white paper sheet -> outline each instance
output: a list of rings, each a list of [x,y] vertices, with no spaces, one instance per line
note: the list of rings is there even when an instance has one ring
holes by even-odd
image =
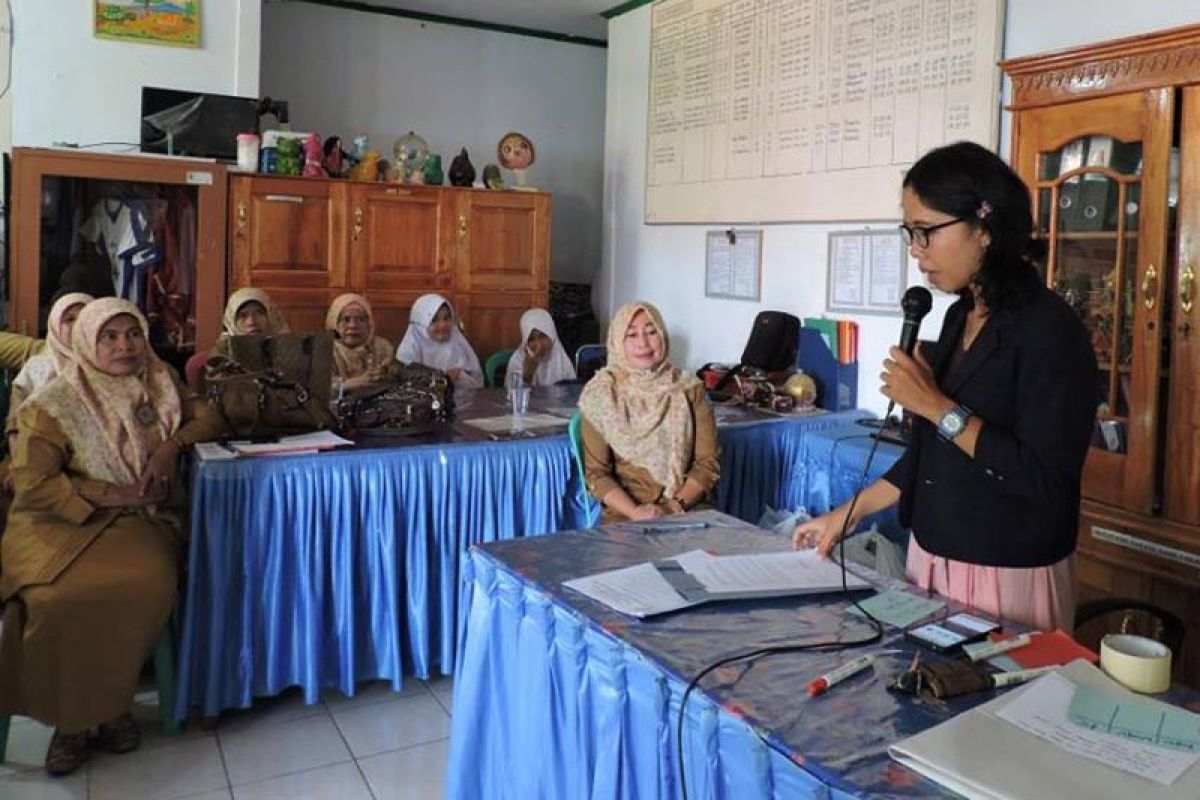
[[[1040,685],[1036,682],[1004,693],[990,701],[891,746],[889,752],[893,759],[972,800],[1045,800],[1049,798],[1087,798],[1091,800],[1177,800],[1200,797],[1200,765],[1189,768],[1170,786],[1119,770],[1114,764],[1095,762],[1053,745],[998,716],[1002,710]],[[1084,685],[1121,697],[1137,697],[1081,658],[1066,665],[1055,673],[1075,685]]]
[[[548,414],[532,413],[518,416],[514,415],[507,415],[463,420],[465,424],[487,432],[505,432],[530,428],[553,427],[562,427],[568,425],[568,419]]]
[[[215,442],[202,442],[195,445],[195,453],[202,461],[216,461],[231,460],[237,458],[237,454],[223,446]]]
[[[281,437],[277,442],[259,443],[252,443],[248,441],[234,441],[229,444],[238,454],[250,456],[304,454],[353,444],[353,442],[329,431],[318,431],[312,433]]]
[[[692,605],[671,586],[650,562],[564,582],[562,586],[575,590],[620,612],[640,617],[681,609]]]
[[[1173,784],[1184,771],[1200,760],[1200,754],[1169,749],[1139,742],[1074,724],[1068,719],[1068,710],[1076,685],[1058,673],[1051,673],[1039,679],[1015,700],[995,714],[999,718],[1075,755],[1105,764],[1111,767],[1166,786]]]
[[[816,550],[784,551],[773,553],[721,556],[713,556],[701,550],[694,550],[676,557],[675,561],[700,582],[708,592],[714,595],[742,595],[761,592],[813,593],[841,589],[841,566],[833,560],[821,558]],[[868,587],[868,582],[847,571],[847,587]]]

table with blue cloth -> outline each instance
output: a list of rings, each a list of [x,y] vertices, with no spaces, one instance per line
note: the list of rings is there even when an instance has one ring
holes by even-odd
[[[814,514],[824,513],[852,496],[863,478],[863,472],[875,441],[872,437],[877,428],[851,422],[811,432],[805,439],[804,457],[799,469],[808,476],[806,483],[806,507]],[[907,545],[908,532],[899,525],[895,506],[886,510],[869,516],[861,523],[864,528],[876,524],[880,532],[902,547]],[[883,476],[903,453],[903,447],[882,441],[875,452],[863,486],[868,485]]]
[[[689,515],[708,524],[707,529],[645,534],[628,524],[478,546],[464,556],[464,602],[467,618],[454,687],[450,750],[444,796],[449,800],[603,797],[612,800],[646,800],[681,797],[677,729],[682,695],[694,675],[721,659],[771,646],[862,641],[874,632],[867,622],[848,613],[850,603],[842,593],[716,603],[644,620],[628,617],[561,585],[563,581],[668,557],[699,548],[716,555],[778,551],[786,545],[779,538],[713,510]],[[897,694],[887,684],[910,666],[917,648],[892,627],[881,641],[866,646],[787,653],[732,663],[710,673],[689,696],[685,711],[683,766],[690,798],[739,800],[867,797],[941,798],[958,796],[888,758],[887,747],[996,697],[995,689],[940,701]],[[876,656],[872,666],[814,698],[805,692],[809,682],[866,652]],[[877,587],[904,589],[902,582],[871,576]],[[1194,702],[1197,694],[1183,689],[1167,699]],[[965,609],[949,600],[937,617]]]
[[[715,511],[691,515],[709,522],[708,529],[648,535],[613,526],[543,538],[492,543],[475,548],[464,558],[466,632],[459,656],[445,797],[449,800],[602,797],[627,800],[680,797],[676,728],[683,691],[692,677],[713,661],[766,646],[867,639],[874,629],[846,612],[850,602],[841,594],[717,603],[645,620],[633,619],[560,585],[563,581],[702,548],[716,555],[778,551],[787,545],[777,537]],[[684,760],[690,797],[712,798],[949,797],[940,787],[888,759],[887,746],[995,696],[990,691],[935,703],[898,695],[885,688],[890,678],[908,667],[915,648],[891,628],[882,642],[863,647],[776,655],[716,669],[689,697],[685,715]],[[814,699],[807,696],[807,684],[832,668],[866,652],[877,655],[872,667]]]
[[[196,463],[191,481],[191,535],[186,586],[182,597],[175,717],[182,720],[194,711],[209,717],[297,685],[311,704],[326,687],[353,694],[356,682],[385,678],[399,691],[405,675],[452,674],[461,615],[458,605],[461,556],[473,544],[587,527],[589,517],[564,429],[579,391],[554,386],[533,392],[529,412],[563,414],[563,425],[498,440],[469,424],[472,419],[506,413],[503,389],[461,395],[455,424],[420,435],[359,441],[355,448],[311,455]],[[718,409],[723,475],[715,495],[720,509],[754,522],[764,507],[791,508],[806,504],[811,475],[802,467],[805,437],[815,431],[846,424],[863,412],[776,417],[745,409]]]

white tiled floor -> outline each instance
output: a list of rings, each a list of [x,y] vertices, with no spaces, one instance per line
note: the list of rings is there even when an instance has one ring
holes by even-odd
[[[249,711],[226,714],[212,731],[194,722],[182,736],[168,737],[158,724],[153,692],[139,695],[135,713],[143,729],[143,745],[138,751],[120,757],[94,751],[89,764],[67,779],[49,778],[41,768],[51,730],[29,719],[13,719],[6,761],[0,764],[0,800],[326,800],[440,800],[448,752],[451,685],[449,678],[427,682],[409,679],[401,692],[392,692],[388,683],[363,684],[352,699],[332,691],[318,705],[305,705],[298,692],[260,701]]]

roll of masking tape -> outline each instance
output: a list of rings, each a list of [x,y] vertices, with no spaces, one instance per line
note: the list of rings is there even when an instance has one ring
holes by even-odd
[[[1126,687],[1136,692],[1150,694],[1163,692],[1169,688],[1171,676],[1171,650],[1159,642],[1142,636],[1123,634],[1111,634],[1103,637],[1100,647],[1100,664],[1104,672]]]

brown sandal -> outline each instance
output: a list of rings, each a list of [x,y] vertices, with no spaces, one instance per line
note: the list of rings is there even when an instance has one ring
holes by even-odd
[[[109,751],[116,754],[126,753],[136,749],[140,746],[141,738],[140,730],[130,714],[126,713],[110,722],[101,724],[98,729],[97,741]]]
[[[88,731],[83,731],[76,733],[65,734],[56,729],[49,745],[45,759],[45,771],[52,776],[65,776],[75,771],[87,761],[90,755]]]

